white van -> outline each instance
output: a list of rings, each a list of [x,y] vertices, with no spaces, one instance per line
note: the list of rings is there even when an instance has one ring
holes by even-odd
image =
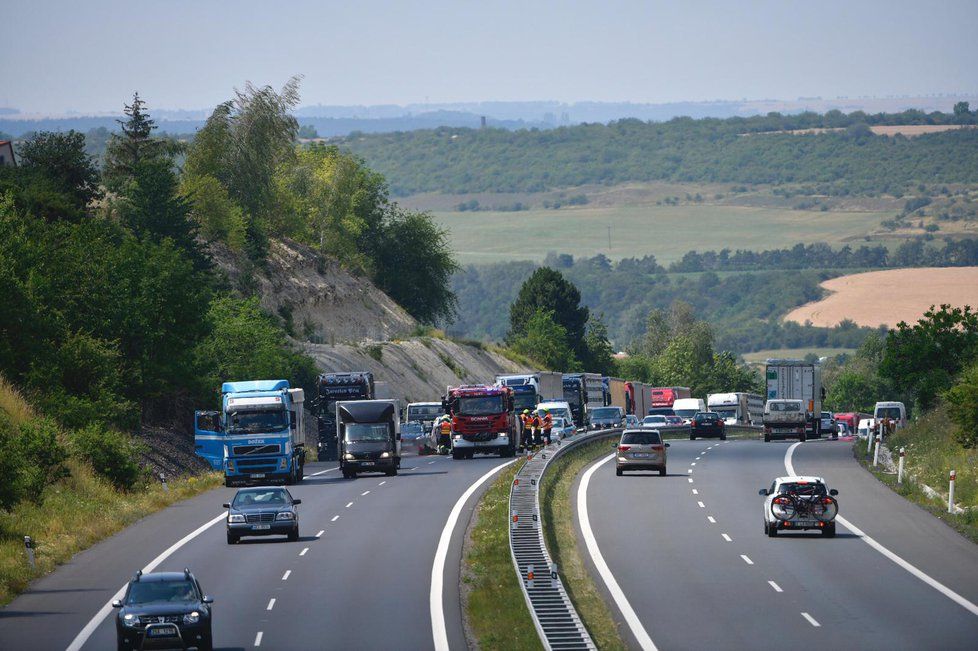
[[[704,399],[686,398],[674,400],[672,407],[675,414],[683,419],[684,423],[688,425],[691,421],[694,415],[698,412],[703,412],[707,411]]]
[[[573,423],[573,418],[569,403],[565,401],[548,401],[546,402],[542,402],[537,405],[536,410],[538,413],[542,410],[547,410],[553,418],[560,417],[565,419],[569,422]]]
[[[867,438],[873,430],[875,426],[875,419],[859,419],[856,434],[859,438]]]
[[[874,412],[874,418],[877,419],[889,418],[895,421],[897,430],[907,425],[907,420],[906,411],[904,403],[895,401],[884,401],[875,403]]]

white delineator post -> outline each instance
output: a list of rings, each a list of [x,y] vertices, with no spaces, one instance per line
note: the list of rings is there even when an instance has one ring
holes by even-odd
[[[873,458],[873,464],[875,468],[878,464],[879,451],[881,440],[881,436],[877,435],[875,440],[875,444]]]
[[[36,566],[35,559],[34,542],[30,535],[24,537],[25,548],[29,566],[31,570],[34,570]]]
[[[902,484],[904,468],[905,448],[901,447],[899,452],[898,473],[897,483]]]
[[[954,513],[954,493],[956,474],[955,470],[951,470],[950,473],[949,486],[948,509],[948,513]]]

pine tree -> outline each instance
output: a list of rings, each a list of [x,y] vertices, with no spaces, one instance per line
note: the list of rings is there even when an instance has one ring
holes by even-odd
[[[156,128],[155,120],[151,119],[145,103],[136,92],[133,97],[132,104],[125,105],[124,112],[127,118],[118,120],[122,133],[111,136],[106,149],[104,178],[109,187],[117,191],[129,181],[133,179],[141,163],[167,155],[166,142],[151,135]]]

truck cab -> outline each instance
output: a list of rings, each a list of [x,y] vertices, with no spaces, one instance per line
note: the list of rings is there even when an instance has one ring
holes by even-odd
[[[769,442],[773,439],[797,438],[803,442],[807,440],[807,430],[808,416],[804,402],[799,399],[774,399],[768,401],[765,406],[763,421],[764,431],[764,441]]]
[[[514,456],[520,444],[520,430],[516,424],[512,389],[503,386],[472,385],[451,388],[447,391],[444,406],[451,419],[451,446],[453,459],[470,459],[476,454],[498,454],[502,457]]]
[[[317,395],[314,404],[314,413],[318,420],[318,459],[332,461],[339,459],[339,445],[337,437],[336,402],[341,401],[372,400],[376,397],[376,389],[373,374],[369,372],[331,372],[322,374],[316,379]]]
[[[430,431],[436,419],[442,416],[444,413],[440,402],[417,402],[408,404],[405,410],[404,421],[420,423],[424,431]]]
[[[364,400],[360,401],[338,401],[335,406],[341,471],[344,478],[355,478],[359,472],[382,472],[390,477],[396,475],[400,466],[401,454],[401,440],[399,416],[396,400]]]

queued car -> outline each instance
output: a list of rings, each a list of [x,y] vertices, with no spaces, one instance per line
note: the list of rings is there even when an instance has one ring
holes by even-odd
[[[820,414],[820,431],[823,433],[828,433],[832,439],[838,438],[838,428],[836,420],[832,412],[822,411]]]
[[[641,426],[641,420],[636,415],[632,414],[628,414],[625,416],[624,427],[627,428],[636,428]]]
[[[616,406],[607,406],[605,407],[598,407],[589,411],[589,429],[608,429],[622,427],[625,415],[623,408]]]
[[[650,415],[643,418],[642,425],[644,427],[658,427],[667,425],[666,416],[660,415]]]
[[[436,447],[432,431],[419,421],[401,423],[401,442],[402,454],[407,453],[415,453],[419,455],[426,454],[433,451]]]
[[[674,416],[666,416],[666,426],[673,427],[681,427],[685,424],[681,417],[673,415]]]
[[[828,488],[823,478],[812,476],[788,476],[775,478],[770,487],[760,489],[759,494],[766,497],[763,508],[764,532],[770,537],[776,537],[780,531],[820,530],[824,537],[835,537],[836,529],[835,518],[838,512],[838,504],[835,498],[838,494],[837,490]]]
[[[643,428],[624,431],[616,448],[616,476],[622,476],[624,471],[641,470],[657,470],[661,476],[665,476],[667,472],[667,454],[666,449],[670,445],[663,442],[659,431]]]
[[[227,522],[227,544],[237,544],[243,536],[285,535],[291,543],[299,540],[299,516],[297,506],[301,503],[301,499],[294,499],[288,490],[282,487],[255,487],[239,489],[231,502],[222,504],[228,509]]]
[[[562,417],[553,417],[553,426],[551,432],[551,440],[554,441],[560,440],[574,435],[576,431],[573,421]]]
[[[211,651],[213,647],[211,606],[213,599],[203,593],[199,583],[188,568],[181,572],[136,573],[127,585],[123,598],[112,602],[112,607],[118,610],[116,617],[117,647],[119,651],[133,651],[141,649],[182,648],[195,648],[201,651]]]
[[[714,412],[696,412],[690,421],[690,440],[694,440],[697,438],[716,437],[722,440],[726,440],[726,431],[724,421],[718,413]]]

